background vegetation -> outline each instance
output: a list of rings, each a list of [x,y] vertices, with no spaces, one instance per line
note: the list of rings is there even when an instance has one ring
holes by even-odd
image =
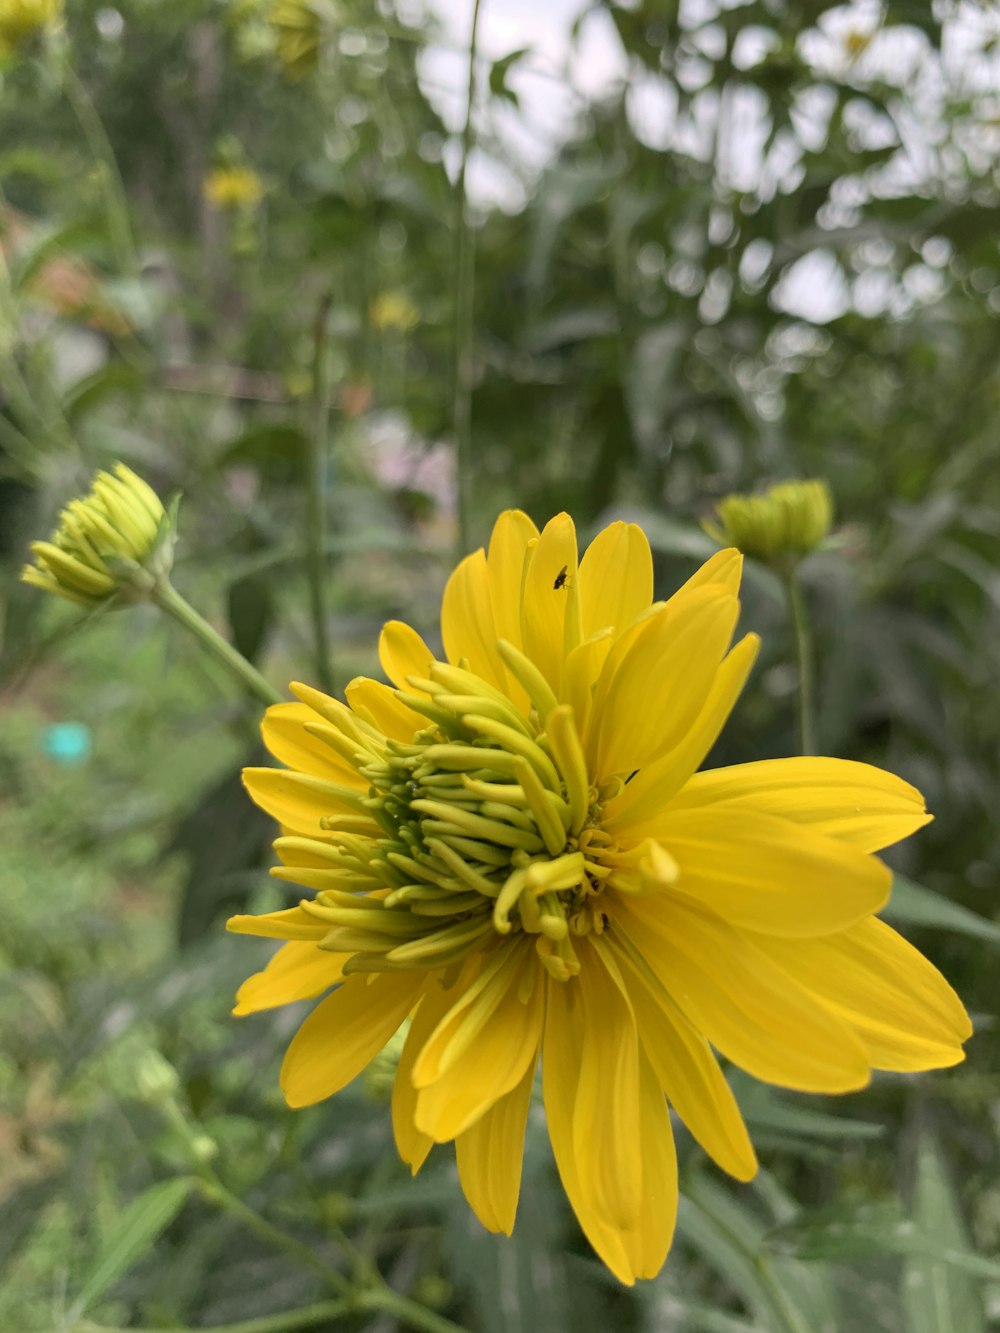
[[[420,7],[402,0],[77,1],[62,22],[7,47],[0,75],[0,549],[4,599],[0,756],[0,1196],[0,1328],[18,1330],[227,1328],[238,1333],[324,1328],[610,1329],[702,1333],[977,1333],[1000,1324],[1000,1053],[996,1023],[1000,626],[1000,175],[999,19],[992,5],[755,0],[737,7],[653,0],[581,5],[563,66],[497,38],[488,21],[516,6],[485,0],[471,118],[463,119],[468,53]],[[921,786],[937,821],[897,853],[893,919],[945,970],[973,1012],[977,1031],[965,1066],[917,1079],[881,1076],[867,1093],[823,1103],[736,1080],[765,1168],[751,1187],[730,1184],[684,1140],[679,1240],[660,1280],[625,1292],[595,1262],[561,1196],[539,1120],[530,1122],[520,1218],[513,1240],[489,1237],[469,1215],[443,1149],[413,1183],[392,1150],[383,1070],[312,1111],[289,1113],[277,1092],[277,1062],[297,1015],[231,1020],[231,994],[268,948],[222,933],[227,910],[273,902],[266,875],[268,828],[241,793],[235,773],[253,752],[258,709],[148,608],[80,619],[15,582],[26,548],[98,466],[120,458],[183,502],[176,582],[276,682],[371,672],[378,626],[402,614],[433,640],[439,594],[456,548],[479,544],[501,507],[572,511],[585,534],[614,515],[638,519],[655,545],[658,587],[668,590],[713,548],[698,523],[722,494],[787,476],[825,476],[837,500],[839,540],[802,570],[818,640],[820,751],[885,765]],[[743,623],[763,633],[765,653],[715,759],[728,762],[795,752],[792,647],[780,589],[759,567],[750,570]],[[338,1313],[309,1256],[339,1264],[344,1239],[424,1311]],[[331,653],[315,661],[306,575],[307,481],[324,473],[329,489],[322,559]],[[527,166],[516,132],[536,137],[540,88],[571,109],[557,145]],[[612,54],[623,74],[598,90],[576,52]],[[462,69],[450,97],[438,85],[449,59]]]

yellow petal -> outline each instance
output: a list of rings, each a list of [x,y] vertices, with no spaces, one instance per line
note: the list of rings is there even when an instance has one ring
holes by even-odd
[[[667,1098],[699,1144],[721,1168],[739,1180],[748,1181],[757,1173],[757,1159],[738,1105],[705,1038],[688,1021],[641,956],[615,944],[613,933],[608,944],[613,947],[633,1006],[643,1048]]]
[[[382,629],[379,642],[379,659],[386,676],[399,688],[405,690],[410,688],[407,683],[407,676],[426,678],[434,655],[419,634],[403,621],[389,621]]]
[[[470,1127],[493,1104],[519,1084],[529,1063],[534,1063],[541,1036],[544,993],[537,956],[529,940],[522,946],[503,946],[495,956],[497,965],[487,964],[478,978],[456,999],[420,1052],[413,1069],[413,1081],[418,1090],[416,1121],[418,1128],[440,1142],[446,1142]],[[523,1000],[521,996],[530,985],[530,996]]]
[[[635,1282],[635,1273],[625,1247],[621,1230],[610,1224],[602,1209],[594,1204],[592,1191],[584,1189],[583,1180],[591,1171],[590,1156],[603,1146],[596,1143],[582,1160],[578,1159],[574,1121],[581,1062],[588,1047],[581,1043],[580,1003],[578,979],[568,984],[549,978],[543,1054],[543,1091],[547,1125],[561,1182],[582,1230],[598,1255],[619,1280],[630,1285]]]
[[[510,1235],[513,1230],[521,1182],[524,1139],[537,1061],[536,1057],[529,1064],[519,1084],[510,1092],[501,1098],[473,1125],[456,1138],[456,1155],[460,1181],[467,1200],[481,1222],[488,1230]]]
[[[392,1099],[392,1121],[395,1144],[400,1158],[410,1166],[412,1174],[416,1175],[433,1146],[433,1138],[417,1129],[415,1120],[417,1093],[412,1081],[413,1066],[424,1044],[450,1002],[446,992],[438,985],[430,985],[420,1001],[408,1031],[394,1081]]]
[[[669,606],[647,620],[610,684],[601,713],[597,755],[597,773],[600,778],[634,771],[678,746],[697,719],[710,692],[716,672],[728,648],[739,611],[739,603],[722,586],[710,585],[695,590],[675,609]]]
[[[254,802],[279,822],[286,830],[314,837],[325,836],[320,820],[326,816],[359,814],[359,805],[344,797],[353,795],[337,784],[306,774],[267,768],[245,768],[242,775],[244,784]],[[377,836],[379,829],[373,823],[372,830]]]
[[[682,598],[695,589],[713,584],[723,586],[734,596],[738,595],[741,582],[743,559],[741,552],[735,548],[727,548],[717,552],[698,569],[674,595],[675,598]]]
[[[773,815],[725,806],[714,809],[669,810],[656,825],[656,838],[666,848],[679,869],[676,890],[737,927],[799,940],[845,929],[884,907],[891,889],[891,873],[882,862],[852,846]]]
[[[723,1055],[761,1080],[807,1092],[843,1092],[864,1087],[870,1076],[865,1049],[849,1027],[752,943],[749,937],[700,908],[663,895],[645,897],[624,899],[615,905],[615,921],[625,929],[633,946],[643,954],[682,1012]]]
[[[281,1086],[290,1107],[308,1106],[331,1096],[352,1081],[380,1051],[415,1005],[426,976],[406,972],[351,976],[310,1013],[290,1043],[281,1068]]]
[[[720,666],[698,717],[676,747],[632,777],[622,794],[607,806],[603,823],[608,830],[637,841],[650,834],[651,824],[688,780],[714,744],[744,686],[759,650],[760,640],[754,633],[740,641],[725,658]]]
[[[490,586],[485,553],[480,549],[463,560],[452,573],[446,585],[441,608],[441,630],[448,662],[458,666],[462,659],[467,659],[471,670],[489,683],[501,689],[506,687],[506,671],[496,646],[498,637],[492,607]]]
[[[643,1170],[639,1115],[639,1044],[635,1021],[624,986],[612,960],[597,952],[587,939],[576,944],[582,972],[572,982],[550,985],[544,1040],[546,1055],[550,1045],[563,1052],[569,1050],[578,1067],[572,1090],[571,1139],[555,1152],[570,1155],[584,1213],[600,1218],[603,1224],[623,1232],[636,1224],[640,1210]],[[575,1201],[571,1200],[583,1225],[583,1217]]]
[[[609,630],[582,643],[569,653],[564,664],[562,687],[560,693],[561,701],[570,705],[573,710],[578,733],[587,753],[586,739],[591,732],[594,702],[594,686],[600,677],[613,643],[613,635]]]
[[[313,941],[291,941],[276,952],[263,970],[247,979],[239,988],[234,1014],[239,1016],[313,997],[343,980],[342,966],[349,956],[319,949]]]
[[[305,730],[305,725],[323,721],[312,708],[303,703],[284,703],[267,708],[261,724],[261,732],[264,743],[273,756],[291,769],[323,778],[341,784],[355,786],[368,786],[350,765],[328,745]]]
[[[509,510],[500,514],[495,524],[488,549],[487,564],[490,594],[495,629],[498,638],[506,639],[521,649],[521,618],[520,613],[522,581],[529,543],[538,537],[537,527],[527,515],[517,510]]]
[[[361,717],[374,725],[387,736],[399,740],[410,741],[417,730],[427,727],[427,719],[402,703],[391,688],[377,681],[364,677],[357,677],[345,687],[345,695],[351,708]]]
[[[554,691],[559,694],[566,643],[566,619],[572,602],[578,617],[580,593],[577,568],[578,552],[575,526],[568,514],[560,513],[547,523],[531,552],[524,582],[521,626],[523,650],[545,676]],[[568,646],[575,647],[583,637],[577,632],[575,642]]]
[[[911,834],[931,820],[918,790],[892,774],[867,764],[839,759],[804,757],[762,761],[697,773],[673,801],[672,809],[714,808],[725,802],[724,809],[718,809],[718,819],[725,819],[725,809],[738,808],[779,815],[867,851],[877,851]]]
[[[875,1068],[910,1071],[948,1066],[962,1059],[961,1043],[972,1034],[971,1023],[959,997],[938,970],[924,956],[884,922],[871,918],[826,939],[792,941],[755,937],[754,945],[854,1029],[867,1049]]]
[[[604,948],[600,955],[587,943],[580,949],[584,965],[579,978],[568,984],[550,980],[543,1055],[543,1082],[547,1122],[561,1180],[584,1233],[600,1257],[622,1282],[630,1285],[638,1277],[652,1277],[659,1271],[671,1242],[677,1206],[676,1164],[667,1107],[656,1077],[641,1048],[633,1046],[622,1017],[630,1012],[617,968]],[[622,1086],[614,1080],[624,1067],[602,1036],[599,1053],[592,1047],[595,1028],[616,1027],[638,1058]],[[614,1218],[624,1204],[629,1215],[626,1226],[615,1225]],[[618,1141],[616,1130],[630,1129],[627,1142]],[[624,1167],[624,1179],[613,1183],[615,1169]],[[596,976],[589,1004],[585,991]],[[617,1206],[611,1195],[625,1194]],[[638,1174],[633,1160],[638,1155]]]
[[[292,908],[261,915],[235,915],[226,922],[226,929],[231,932],[287,940],[320,940],[328,931],[328,926],[306,913],[299,905]]]
[[[606,627],[624,629],[651,604],[653,589],[652,558],[647,537],[637,525],[617,521],[603,530],[588,547],[581,562],[579,573],[583,634],[585,640]]]
[[[678,1197],[677,1163],[669,1112],[657,1078],[647,1057],[640,1051],[639,1111],[643,1164],[643,1176],[639,1215],[636,1225],[623,1235],[627,1258],[635,1278],[647,1279],[656,1277],[664,1263],[672,1242],[677,1217]]]

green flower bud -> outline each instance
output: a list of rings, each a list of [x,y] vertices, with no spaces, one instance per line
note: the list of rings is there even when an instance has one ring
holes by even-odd
[[[175,534],[175,508],[168,513],[153,490],[125,465],[117,463],[113,474],[99,471],[87,496],[71,501],[61,514],[59,525],[49,541],[36,541],[30,546],[36,564],[23,566],[21,580],[84,606],[97,606],[116,596],[132,602],[146,598],[158,580],[170,572]]]
[[[717,522],[705,521],[704,530],[723,546],[732,546],[765,564],[787,567],[821,546],[831,530],[833,518],[832,496],[824,480],[780,482],[761,494],[732,494],[725,497],[716,505]]]
[[[155,1049],[150,1048],[145,1051],[139,1061],[135,1073],[135,1079],[140,1099],[150,1105],[161,1105],[171,1102],[177,1095],[180,1085],[179,1077],[173,1066]]]

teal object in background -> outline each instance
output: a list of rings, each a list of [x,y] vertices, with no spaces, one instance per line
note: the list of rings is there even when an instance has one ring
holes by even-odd
[[[48,726],[43,733],[42,747],[45,754],[57,763],[66,766],[72,766],[87,762],[92,751],[92,739],[89,727],[85,724],[77,722],[60,722]]]

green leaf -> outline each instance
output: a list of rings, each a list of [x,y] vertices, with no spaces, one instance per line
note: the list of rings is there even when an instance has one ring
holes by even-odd
[[[953,1265],[922,1254],[907,1259],[903,1272],[902,1295],[908,1333],[985,1333],[986,1325],[982,1299],[971,1277]],[[966,1249],[967,1241],[959,1207],[937,1145],[929,1134],[924,1134],[918,1147],[912,1211],[921,1232],[944,1251]]]
[[[995,945],[1000,945],[1000,927],[988,920],[897,873],[893,881],[892,896],[884,914],[889,920],[906,925],[926,926],[950,931],[985,940]]]
[[[840,1203],[812,1210],[804,1217],[772,1231],[768,1237],[769,1246],[778,1252],[807,1261],[869,1258],[874,1255],[906,1253],[911,1246],[917,1229],[905,1215],[898,1201],[861,1205],[849,1203]]]
[[[106,1291],[149,1253],[158,1238],[178,1215],[197,1183],[193,1177],[180,1177],[153,1185],[135,1198],[122,1214],[106,1240],[68,1319],[70,1325]]]

